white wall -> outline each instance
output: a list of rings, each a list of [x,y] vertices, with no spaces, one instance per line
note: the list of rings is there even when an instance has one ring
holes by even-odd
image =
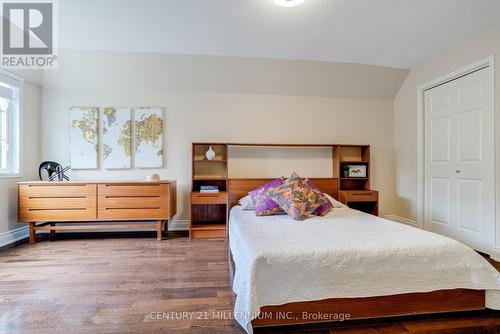
[[[271,96],[264,94],[268,85],[265,75],[243,66],[232,68],[230,73],[221,68],[224,73],[222,79],[216,72],[208,74],[207,66],[211,67],[203,57],[190,68],[184,67],[186,77],[191,78],[193,84],[183,77],[179,86],[169,75],[169,56],[164,57],[136,54],[132,57],[128,54],[95,52],[78,52],[72,51],[59,58],[64,61],[59,70],[45,72],[43,81],[42,102],[41,157],[67,164],[69,156],[68,129],[68,107],[73,106],[162,106],[165,110],[166,164],[162,170],[95,171],[72,171],[73,179],[143,179],[148,173],[157,172],[164,178],[177,179],[179,192],[177,219],[187,219],[191,170],[191,141],[211,141],[289,143],[355,143],[372,145],[373,175],[372,187],[381,191],[381,213],[393,214],[394,169],[392,128],[393,130],[392,105],[391,99],[365,99],[300,96],[296,86],[290,96],[275,94],[282,91],[279,86],[269,88]],[[148,69],[158,68],[144,77],[145,63]],[[203,72],[203,84],[195,80]],[[299,73],[303,72],[304,63],[299,63]]]
[[[454,47],[413,69],[400,89],[394,101],[394,142],[396,165],[396,183],[395,204],[396,214],[407,219],[415,220],[417,216],[416,202],[417,198],[417,87],[428,82],[492,55],[500,53],[500,24],[496,24],[482,32],[454,46]],[[495,92],[495,123],[496,129],[495,133],[497,189],[497,220],[496,245],[500,248],[500,131],[500,65],[497,57],[497,62],[495,70],[495,79],[496,83]]]
[[[21,128],[22,134],[22,159],[21,163],[23,172],[22,178],[0,178],[0,234],[24,226],[17,222],[17,182],[24,180],[32,180],[38,178],[39,155],[39,145],[40,98],[40,88],[31,84],[25,82],[23,86],[22,113],[23,111]]]

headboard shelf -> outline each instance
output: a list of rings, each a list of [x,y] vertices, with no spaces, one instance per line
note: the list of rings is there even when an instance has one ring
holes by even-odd
[[[268,182],[274,178],[238,177],[232,179],[228,173],[228,166],[230,162],[229,148],[245,147],[260,148],[323,148],[331,149],[331,177],[311,177],[314,183],[324,192],[337,199],[339,198],[339,191],[360,190],[370,190],[370,146],[357,144],[299,143],[281,143],[193,142],[192,147],[192,180],[190,214],[190,237],[226,236],[227,228],[223,230],[221,224],[227,225],[228,217],[230,208],[238,203],[239,199],[246,195],[250,191]],[[366,165],[367,178],[354,178],[344,177],[343,172],[345,165]],[[219,188],[217,199],[212,198],[208,199],[199,195],[201,185],[213,185]],[[215,151],[215,159],[209,160],[205,157],[205,153],[210,147]],[[199,225],[203,225],[203,233],[197,230],[195,225]],[[209,226],[214,221],[213,230]]]
[[[214,160],[216,159],[212,160],[200,159],[199,160],[195,158],[196,159],[192,162],[195,163],[224,163],[228,161],[226,160]]]
[[[314,147],[318,148],[323,147],[333,147],[338,145],[332,144],[285,144],[257,143],[229,143],[226,145],[230,146],[255,147],[285,147],[283,148],[291,147],[289,148],[298,147]]]
[[[228,179],[226,177],[210,176],[202,176],[204,175],[200,176],[193,177],[193,180],[198,181],[212,181],[210,180],[219,181],[223,181]]]
[[[369,161],[365,160],[341,160],[340,163],[345,164],[369,164]]]

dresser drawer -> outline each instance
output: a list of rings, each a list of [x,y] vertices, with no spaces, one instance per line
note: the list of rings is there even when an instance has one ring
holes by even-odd
[[[98,218],[106,220],[140,220],[169,219],[169,199],[167,194],[147,195],[137,195],[134,197],[124,191],[118,195],[102,195],[98,196]]]
[[[46,210],[50,209],[54,210],[61,209],[76,209],[91,208],[95,208],[96,204],[96,196],[76,197],[56,197],[52,198],[38,197],[19,197],[19,209],[44,209]]]
[[[147,208],[168,208],[169,204],[168,197],[162,196],[145,196],[141,197],[119,196],[98,196],[98,208],[127,208],[131,209],[136,208],[142,209]]]
[[[226,193],[206,194],[201,194],[197,192],[195,192],[191,194],[191,204],[226,204],[227,202],[227,195]]]
[[[19,197],[33,197],[50,198],[73,197],[96,196],[96,184],[72,184],[64,185],[66,184],[46,185],[19,185]]]
[[[87,221],[91,221],[97,219],[95,204],[94,207],[74,209],[55,209],[33,208],[20,208],[18,212],[18,221],[21,222],[50,221],[52,222]]]
[[[129,184],[98,184],[98,196],[110,196],[131,197],[154,196],[168,196],[169,188],[169,184],[161,184],[157,183],[145,184],[144,182],[136,185],[128,183]]]
[[[376,191],[365,191],[362,190],[358,191],[346,191],[345,193],[345,197],[347,202],[367,202],[371,201],[375,202],[378,201],[378,192]]]
[[[132,220],[165,220],[170,219],[168,208],[164,207],[148,208],[115,208],[111,207],[105,208],[99,207],[97,215],[99,220],[121,220],[125,221]]]

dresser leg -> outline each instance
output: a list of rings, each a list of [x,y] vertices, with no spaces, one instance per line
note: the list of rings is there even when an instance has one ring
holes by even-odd
[[[55,230],[50,230],[50,238],[51,240],[55,240],[56,232]],[[55,223],[51,223],[50,225],[51,227],[55,227]]]
[[[160,220],[158,220],[157,223],[157,240],[162,240],[162,228],[163,222]]]
[[[168,220],[165,220],[164,223],[164,234],[166,240],[168,236]]]
[[[36,237],[35,224],[34,222],[30,222],[29,225],[29,243],[32,244],[36,243]]]

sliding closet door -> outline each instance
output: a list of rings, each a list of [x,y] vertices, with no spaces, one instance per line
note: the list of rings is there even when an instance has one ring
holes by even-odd
[[[456,239],[480,251],[490,253],[494,243],[494,140],[493,125],[492,86],[490,74],[491,69],[487,67],[480,70],[426,91],[425,96],[425,224],[427,229]]]

